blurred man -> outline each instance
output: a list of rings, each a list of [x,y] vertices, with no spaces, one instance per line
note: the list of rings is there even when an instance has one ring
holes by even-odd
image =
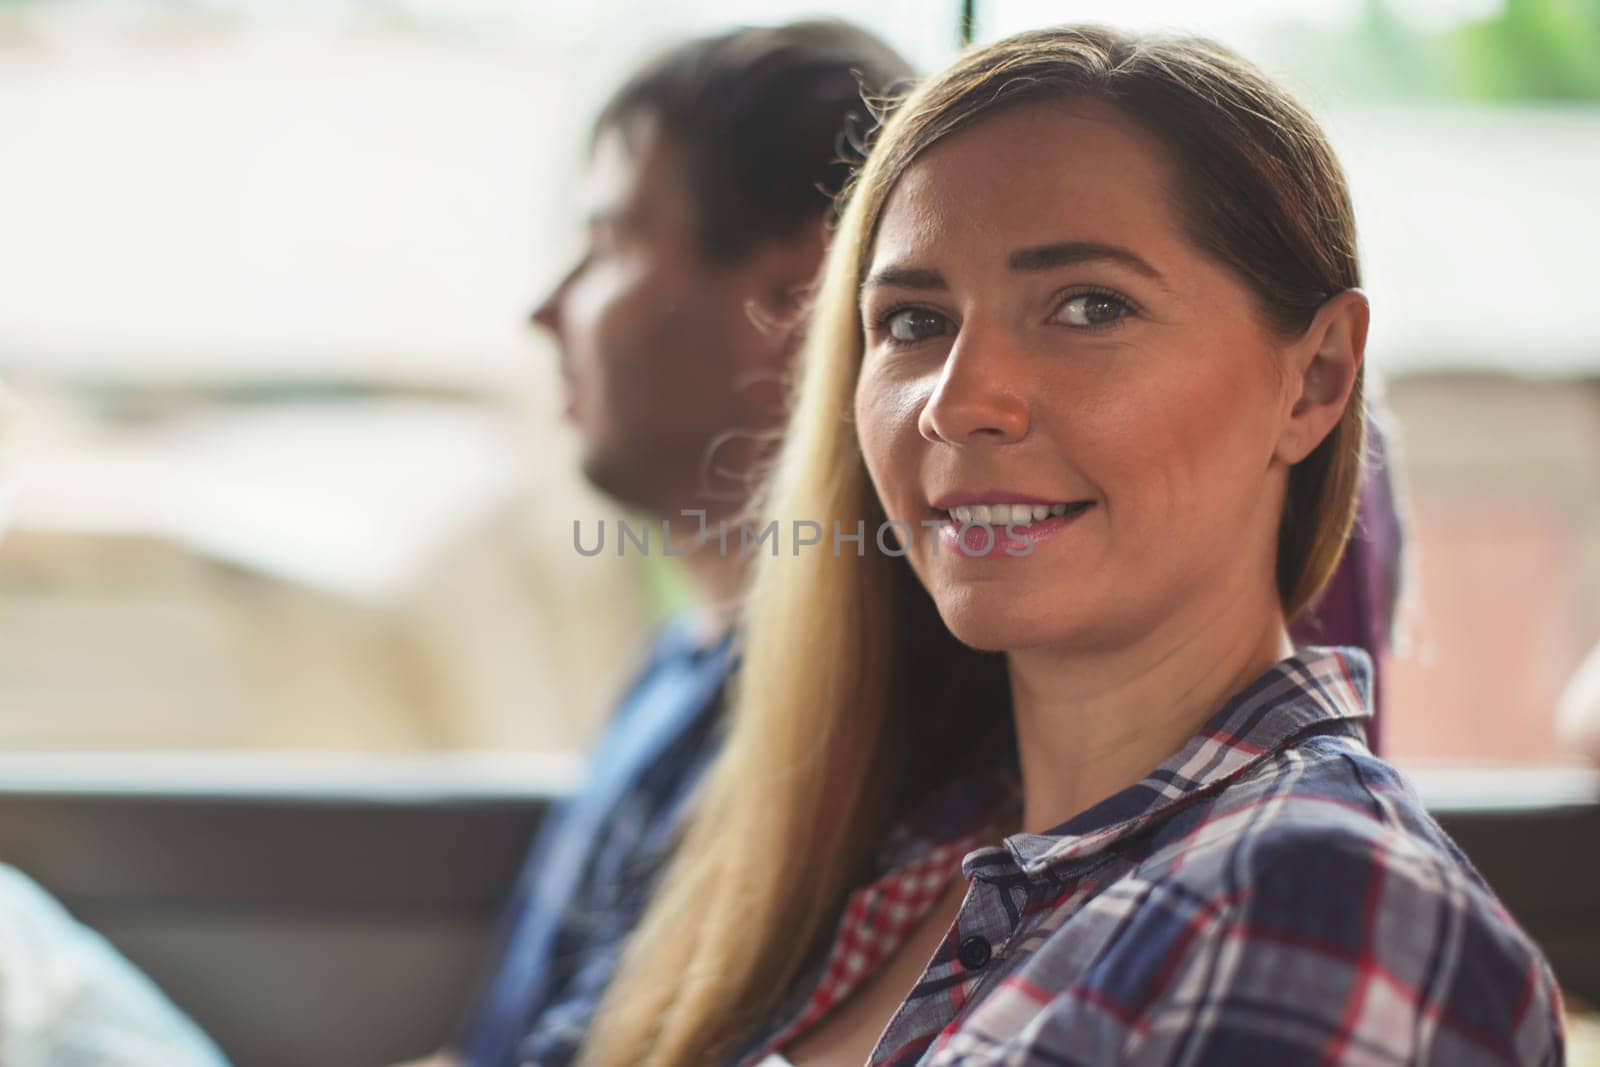
[[[535,311],[532,319],[555,339],[586,477],[621,505],[667,520],[694,605],[659,634],[599,743],[589,784],[544,822],[507,911],[494,968],[452,1048],[432,1062],[486,1065],[570,1063],[612,972],[623,940],[640,915],[688,793],[712,752],[726,679],[735,657],[729,626],[747,556],[698,539],[699,521],[680,513],[702,509],[710,526],[739,514],[783,415],[783,389],[806,293],[820,265],[831,201],[850,173],[844,150],[871,125],[861,92],[882,96],[910,81],[911,67],[881,41],[841,21],[810,21],[777,28],[746,29],[678,46],[640,71],[613,96],[595,123],[584,187],[588,235],[584,257]],[[663,552],[654,523],[650,552]]]

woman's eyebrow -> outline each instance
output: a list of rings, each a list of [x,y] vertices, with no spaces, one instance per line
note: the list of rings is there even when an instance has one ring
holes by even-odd
[[[929,269],[888,266],[871,275],[862,283],[860,290],[864,292],[867,288],[882,286],[923,290],[936,290],[948,288],[946,282],[938,271]]]
[[[1036,271],[1094,261],[1110,261],[1119,263],[1158,283],[1165,284],[1160,272],[1135,253],[1119,246],[1087,241],[1067,241],[1021,249],[1012,253],[1008,260],[1008,266],[1015,271]]]
[[[1098,261],[1111,261],[1122,265],[1165,287],[1166,283],[1161,273],[1139,255],[1123,247],[1093,241],[1067,241],[1020,249],[1008,257],[1008,266],[1012,271],[1026,272],[1047,270],[1069,265]],[[923,268],[888,266],[870,275],[861,285],[861,291],[881,286],[922,290],[940,290],[948,287],[939,271]]]

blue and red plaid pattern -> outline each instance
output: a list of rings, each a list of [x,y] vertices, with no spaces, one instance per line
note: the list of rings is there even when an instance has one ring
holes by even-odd
[[[803,1013],[768,1043],[777,1049],[804,1033],[853,992],[881,964],[891,957],[960,871],[964,854],[981,843],[976,836],[957,842],[936,845],[928,853],[852,895],[842,919],[821,980],[815,986]]]
[[[871,1067],[972,1065],[1237,1064],[1561,1064],[1564,1053],[1560,995],[1548,964],[1397,771],[1368,752],[1362,731],[1369,712],[1370,657],[1353,646],[1303,646],[1233,697],[1184,748],[1141,781],[1045,834],[1018,834],[966,852],[960,869],[971,882],[957,919],[874,1049]],[[774,1025],[735,1062],[750,1064],[797,1039],[855,991],[913,930],[946,885],[929,886],[973,828],[1018,799],[1014,766],[997,769],[932,799],[940,826],[923,813],[900,829],[880,860],[882,876],[850,897],[831,952],[796,985]],[[884,900],[902,905],[893,921],[885,921]]]

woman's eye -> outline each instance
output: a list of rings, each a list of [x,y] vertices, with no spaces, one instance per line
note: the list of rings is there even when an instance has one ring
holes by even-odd
[[[913,343],[945,332],[945,321],[943,316],[923,309],[907,308],[893,312],[883,320],[883,327],[892,339],[901,343]]]
[[[1081,327],[1092,327],[1110,325],[1131,314],[1132,308],[1125,300],[1108,293],[1086,293],[1071,297],[1065,302],[1056,317],[1069,325]]]

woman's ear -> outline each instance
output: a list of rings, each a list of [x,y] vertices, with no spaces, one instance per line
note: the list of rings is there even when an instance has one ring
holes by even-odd
[[[1286,353],[1285,397],[1288,407],[1275,455],[1291,467],[1316,449],[1342,418],[1363,361],[1370,313],[1369,303],[1364,291],[1352,288],[1333,295],[1320,307],[1303,336]]]

